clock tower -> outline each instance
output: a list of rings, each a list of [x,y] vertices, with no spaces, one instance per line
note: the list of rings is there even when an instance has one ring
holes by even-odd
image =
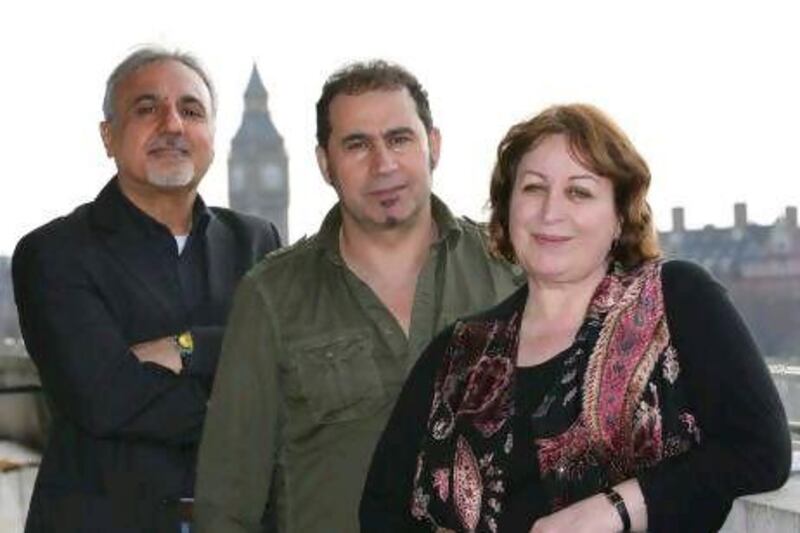
[[[268,95],[255,64],[244,96],[245,103],[242,122],[232,141],[228,162],[229,178],[229,203],[231,208],[238,211],[258,215],[274,223],[279,231],[283,242],[288,242],[288,229],[287,216],[289,199],[288,178],[288,160],[282,138],[272,122],[267,105]]]

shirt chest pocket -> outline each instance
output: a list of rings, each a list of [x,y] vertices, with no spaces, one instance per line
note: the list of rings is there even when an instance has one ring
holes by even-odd
[[[355,330],[319,336],[293,344],[290,349],[299,386],[297,390],[306,402],[316,422],[322,424],[348,421],[367,416],[380,406],[383,395],[383,387],[373,353],[373,342],[367,331]]]

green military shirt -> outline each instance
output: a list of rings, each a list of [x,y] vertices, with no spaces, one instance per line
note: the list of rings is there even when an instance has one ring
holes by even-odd
[[[373,291],[347,267],[339,252],[340,211],[337,204],[326,217],[318,234],[270,255],[246,275],[238,289],[226,333],[200,451],[195,513],[199,533],[258,531],[270,490],[281,533],[358,532],[357,509],[372,453],[409,371],[434,335],[458,317],[486,308],[508,296],[521,280],[508,264],[492,259],[487,252],[484,229],[468,220],[455,219],[442,202],[433,196],[432,211],[440,233],[418,278],[408,336]]]

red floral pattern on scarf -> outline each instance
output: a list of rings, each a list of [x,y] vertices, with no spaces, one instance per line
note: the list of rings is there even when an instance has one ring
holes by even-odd
[[[513,371],[514,361],[503,358],[483,356],[478,361],[468,379],[465,393],[458,412],[459,415],[476,415],[473,422],[475,426],[485,437],[489,437],[495,433],[504,422],[508,414],[506,409],[507,403],[503,401],[502,392],[508,389]]]
[[[595,292],[581,331],[590,332],[564,364],[564,373],[553,386],[558,402],[550,396],[548,407],[536,421],[540,432],[535,439],[542,481],[553,511],[594,493],[609,483],[621,481],[667,457],[682,453],[699,442],[700,433],[682,395],[676,353],[670,343],[661,286],[661,262],[652,262],[627,272],[617,269],[606,276]],[[496,531],[505,495],[505,479],[514,443],[510,421],[514,412],[513,390],[519,327],[526,294],[521,292],[509,299],[497,317],[458,323],[445,353],[435,386],[428,434],[423,442],[414,483],[413,506],[414,516],[423,516],[438,527],[464,531]],[[444,473],[453,470],[452,484],[448,487]]]

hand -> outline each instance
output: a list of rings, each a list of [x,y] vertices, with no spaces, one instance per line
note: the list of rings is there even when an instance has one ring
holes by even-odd
[[[530,533],[614,533],[622,530],[622,522],[616,510],[603,494],[596,494],[549,515],[541,518],[534,523]]]
[[[144,342],[131,346],[131,350],[140,362],[149,362],[157,364],[172,371],[176,374],[180,373],[182,367],[180,353],[173,337],[171,336]]]

